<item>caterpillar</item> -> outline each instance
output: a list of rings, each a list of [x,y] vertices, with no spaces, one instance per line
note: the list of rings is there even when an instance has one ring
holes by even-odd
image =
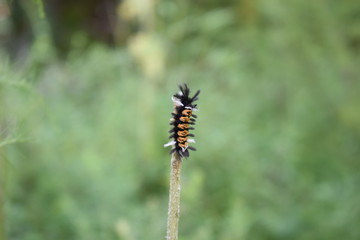
[[[190,91],[187,85],[183,84],[184,85],[179,85],[180,91],[172,96],[172,100],[175,106],[173,114],[171,112],[172,117],[170,120],[170,124],[172,127],[169,133],[171,134],[169,138],[174,140],[172,140],[163,146],[165,147],[172,146],[172,151],[171,149],[170,154],[177,152],[180,156],[185,158],[189,157],[189,149],[195,151],[197,150],[193,147],[188,145],[190,143],[195,143],[195,139],[191,139],[188,137],[196,137],[188,131],[195,129],[189,125],[194,125],[197,117],[193,112],[197,110],[197,104],[193,104],[198,98],[199,93],[200,95],[200,90],[197,91],[193,97],[189,97]]]

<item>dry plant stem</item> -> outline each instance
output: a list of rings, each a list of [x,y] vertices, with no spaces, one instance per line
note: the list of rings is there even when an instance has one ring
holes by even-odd
[[[2,159],[3,154],[2,156],[1,147],[0,150],[0,240],[5,240],[5,223],[4,208],[3,210],[5,200],[4,199],[4,189],[5,167],[5,163],[4,159]]]
[[[166,240],[178,240],[178,229],[180,213],[180,200],[181,184],[180,179],[181,167],[182,161],[178,153],[175,152],[172,156],[171,161],[170,187],[169,194],[168,219],[167,226],[167,235]]]

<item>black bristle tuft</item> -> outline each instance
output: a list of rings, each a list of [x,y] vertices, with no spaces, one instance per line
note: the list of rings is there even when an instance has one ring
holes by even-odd
[[[193,151],[197,151],[197,149],[193,147],[190,146],[187,148]]]

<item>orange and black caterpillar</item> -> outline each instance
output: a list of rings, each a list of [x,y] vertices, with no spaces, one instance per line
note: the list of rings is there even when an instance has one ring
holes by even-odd
[[[172,129],[168,132],[171,134],[169,138],[173,138],[173,140],[163,146],[172,146],[172,151],[171,149],[170,154],[176,152],[182,157],[189,157],[189,149],[195,151],[196,149],[187,144],[196,142],[188,137],[193,137],[195,136],[188,131],[195,129],[189,125],[195,125],[195,118],[198,117],[192,113],[197,110],[197,105],[193,104],[198,98],[200,91],[199,89],[193,97],[189,97],[190,90],[186,84],[183,85],[179,85],[180,90],[177,94],[173,95],[172,100],[174,102],[175,108],[174,112],[172,114],[170,125],[172,125]]]

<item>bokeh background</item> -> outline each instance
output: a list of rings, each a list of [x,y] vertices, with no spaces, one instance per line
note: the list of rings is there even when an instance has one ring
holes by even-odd
[[[119,239],[124,240],[165,239],[170,156],[163,146],[167,141],[172,103],[169,97],[177,91],[177,84],[185,82],[194,90],[201,89],[195,145],[198,149],[183,164],[180,240],[285,239],[328,240],[335,239],[360,240],[360,156],[360,4],[358,0],[238,0],[121,0],[78,0],[0,0],[0,161],[1,191],[0,238],[13,240],[62,239]]]

